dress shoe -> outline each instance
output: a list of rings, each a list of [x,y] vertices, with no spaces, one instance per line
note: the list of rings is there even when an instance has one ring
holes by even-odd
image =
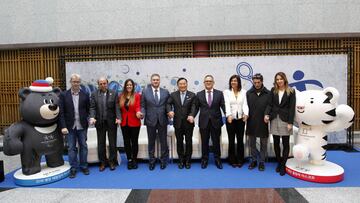
[[[178,164],[178,168],[181,169],[185,168],[184,167],[184,164],[181,160]]]
[[[73,179],[74,178],[76,177],[76,170],[71,170],[70,173],[69,178]]]
[[[208,164],[208,160],[202,160],[201,163],[201,168],[203,169],[207,168]]]
[[[265,169],[265,167],[264,162],[260,162],[259,165],[258,170],[260,171],[264,171]]]
[[[128,161],[127,166],[128,171],[129,170],[133,169],[133,162],[132,161]]]
[[[109,166],[110,170],[112,171],[116,169],[116,165],[114,163],[110,163]]]
[[[220,159],[216,160],[215,159],[215,164],[218,169],[223,169],[222,163]]]
[[[241,168],[242,167],[244,163],[243,162],[239,162],[237,165],[238,168]]]
[[[149,166],[149,170],[151,170],[151,171],[155,169],[155,163],[150,163]]]
[[[100,173],[101,172],[105,170],[105,164],[100,164],[99,169]]]
[[[257,165],[257,161],[252,161],[248,167],[249,171],[250,170],[254,169]]]
[[[160,166],[161,171],[162,170],[166,168],[167,164],[165,163],[161,163]]]
[[[88,168],[82,168],[81,171],[82,171],[84,175],[89,175],[90,173]]]
[[[185,166],[186,169],[190,169],[191,167],[191,163],[188,161],[186,161]]]

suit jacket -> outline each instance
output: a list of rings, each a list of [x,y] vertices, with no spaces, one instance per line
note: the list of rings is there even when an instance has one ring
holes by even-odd
[[[140,102],[141,97],[140,94],[135,93],[134,97],[134,103],[129,105],[129,107],[128,111],[125,107],[125,105],[120,108],[121,112],[122,121],[121,122],[121,126],[124,126],[137,127],[141,126],[141,120],[136,117],[136,113],[141,111]],[[119,96],[119,100],[120,102],[120,98]]]
[[[115,124],[115,120],[121,118],[119,105],[117,93],[115,91],[111,90],[108,89],[106,95],[106,104],[107,110],[106,115],[107,113],[106,119],[108,122],[113,123]],[[102,102],[98,101],[103,97],[101,97],[100,90],[98,89],[93,92],[91,96],[90,105],[90,118],[94,118],[99,121],[101,120],[104,111],[102,106]]]
[[[294,120],[295,112],[296,99],[295,95],[295,91],[291,92],[288,96],[286,92],[286,90],[284,93],[280,103],[279,102],[279,97],[278,93],[274,93],[274,88],[272,88],[271,91],[271,102],[268,107],[266,112],[270,117],[271,121],[279,115],[280,119],[285,122],[289,124],[293,124]]]
[[[207,93],[203,90],[197,93],[197,102],[198,100],[197,110],[200,110],[199,121],[199,128],[205,128],[208,126],[208,122],[211,122],[212,126],[216,128],[220,128],[223,124],[221,111],[220,108],[226,116],[225,105],[225,103],[223,94],[220,90],[213,89],[213,94],[212,103],[210,107],[209,107],[206,99]]]
[[[188,116],[193,116],[195,119],[196,113],[196,94],[190,91],[186,91],[186,93],[183,104],[181,104],[181,98],[180,91],[176,91],[172,93],[171,93],[167,102],[167,112],[174,111],[174,127],[177,128],[181,128],[182,122],[184,122],[185,126],[192,127],[194,126],[194,123],[190,123],[186,120]]]
[[[145,118],[144,124],[148,126],[155,127],[158,121],[160,123],[159,124],[163,126],[168,124],[168,120],[167,115],[166,106],[169,95],[169,94],[168,90],[161,88],[159,88],[160,98],[159,104],[155,102],[155,98],[153,93],[151,85],[148,85],[143,91],[141,97],[141,112],[144,114]]]
[[[59,124],[61,128],[66,128],[70,129],[74,126],[75,118],[75,114],[74,107],[71,90],[70,89],[60,94],[60,98],[59,105],[60,107]],[[80,123],[85,130],[88,126],[89,109],[90,103],[89,95],[81,90],[80,89],[79,96],[79,109]]]

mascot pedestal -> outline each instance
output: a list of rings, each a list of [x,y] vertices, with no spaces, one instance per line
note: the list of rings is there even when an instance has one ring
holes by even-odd
[[[286,167],[286,171],[289,175],[299,179],[312,182],[325,183],[334,183],[342,181],[344,177],[344,169],[340,166],[334,163],[328,161],[324,161],[322,165],[315,165],[308,162],[297,161],[295,158],[292,158],[287,160]]]
[[[47,166],[45,162],[41,162],[41,171],[32,175],[25,175],[22,173],[22,169],[17,170],[14,174],[14,180],[15,184],[22,186],[32,186],[48,184],[54,182],[58,181],[69,176],[70,170],[70,166],[68,162],[65,162],[64,165],[55,168],[51,168]]]
[[[342,104],[338,106],[339,93],[335,88],[329,87],[322,90],[310,90],[296,93],[296,111],[295,118],[299,126],[298,134],[296,139],[296,143],[293,149],[294,158],[287,161],[286,166],[286,172],[292,176],[303,180],[322,183],[332,183],[342,181],[344,176],[344,169],[340,166],[332,162],[326,161],[327,132],[332,132],[346,129],[352,125],[354,118],[354,111],[350,106]]]
[[[12,124],[9,128],[5,130],[4,143],[4,154],[9,156],[21,154],[21,170],[15,173],[15,184],[27,186],[45,184],[59,180],[65,177],[69,174],[70,168],[69,164],[64,165],[63,154],[63,150],[64,146],[63,139],[58,126],[59,108],[58,104],[60,89],[51,87],[50,82],[46,80],[37,80],[28,88],[23,88],[19,90],[20,104],[20,113],[22,120],[16,123]],[[41,158],[44,154],[46,162],[41,164]]]

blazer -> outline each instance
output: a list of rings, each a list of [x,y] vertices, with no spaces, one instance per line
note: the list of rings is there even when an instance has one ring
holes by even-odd
[[[186,91],[184,102],[185,103],[181,104],[181,97],[180,92],[179,90],[170,94],[170,95],[167,102],[167,112],[174,111],[174,127],[177,128],[181,128],[183,121],[185,125],[185,126],[192,127],[194,126],[194,123],[190,123],[186,120],[188,116],[193,116],[195,119],[196,113],[196,105],[197,99],[195,93],[194,93],[190,91]]]
[[[159,124],[163,126],[168,124],[168,120],[167,115],[166,106],[169,95],[169,94],[168,90],[159,87],[160,99],[159,103],[155,103],[155,98],[153,93],[151,85],[149,85],[142,91],[141,100],[141,111],[143,114],[145,118],[144,124],[148,126],[155,127],[158,121],[160,123]]]
[[[107,115],[106,120],[115,124],[115,120],[121,118],[119,105],[117,93],[115,91],[107,89],[106,98]],[[94,118],[97,120],[101,119],[103,114],[103,110],[100,102],[99,101],[101,98],[100,91],[99,89],[94,91],[91,95],[90,106],[90,118]]]
[[[226,116],[225,105],[225,103],[223,94],[220,90],[213,89],[213,94],[212,103],[210,107],[209,107],[206,99],[206,95],[205,90],[203,90],[197,93],[197,99],[198,103],[197,107],[197,111],[200,110],[199,121],[199,128],[207,128],[209,122],[216,128],[220,128],[223,124],[221,111],[220,108]]]
[[[137,127],[141,126],[141,121],[140,119],[136,117],[136,113],[141,111],[140,102],[141,97],[140,94],[136,93],[135,92],[134,99],[134,103],[129,105],[129,109],[127,110],[125,107],[125,105],[121,107],[120,106],[121,115],[121,126]],[[120,101],[120,95],[119,97],[119,103]],[[118,104],[120,105],[120,103]]]
[[[243,115],[249,115],[249,111],[247,101],[246,94],[246,90],[243,90],[243,89],[238,93],[238,97],[235,97],[233,90],[232,90],[227,89],[223,91],[225,103],[226,111],[226,117],[230,116],[231,115],[235,120],[237,113],[239,119],[243,117]]]
[[[268,108],[266,113],[270,116],[270,120],[271,120],[275,119],[279,114],[280,119],[285,122],[289,124],[293,124],[294,120],[295,112],[296,98],[295,94],[295,90],[288,95],[287,95],[286,91],[285,91],[281,100],[281,102],[279,102],[279,97],[278,93],[274,93],[274,88],[272,88],[271,91],[271,101]]]
[[[65,91],[60,94],[59,107],[60,107],[59,122],[60,128],[65,128],[72,129],[74,125],[75,119],[75,114],[74,107],[71,90],[70,89],[66,91]],[[83,91],[81,90],[80,89],[79,96],[79,109],[80,123],[85,130],[88,126],[89,109],[90,103],[89,95]]]

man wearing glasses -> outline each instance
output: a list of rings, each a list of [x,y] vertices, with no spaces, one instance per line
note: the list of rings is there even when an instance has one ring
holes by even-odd
[[[256,146],[256,138],[259,137],[260,139],[260,150],[259,171],[265,171],[265,164],[264,164],[267,151],[267,146],[269,131],[268,133],[268,128],[269,118],[265,114],[267,107],[271,101],[270,92],[263,84],[263,77],[259,72],[252,77],[253,86],[247,93],[247,100],[249,108],[249,117],[247,121],[247,126],[246,133],[249,137],[250,145],[250,150],[252,161],[249,166],[249,171],[257,167],[257,156],[258,152]]]
[[[213,144],[213,148],[215,160],[215,164],[218,169],[222,169],[223,167],[221,161],[220,144],[221,128],[223,124],[222,119],[221,108],[225,115],[225,104],[224,97],[222,92],[213,88],[214,86],[214,79],[212,75],[206,75],[204,78],[204,83],[205,89],[197,93],[198,103],[196,112],[200,109],[199,121],[199,125],[201,137],[202,147],[202,155],[201,168],[203,169],[207,168],[209,156],[209,138],[211,138]]]

